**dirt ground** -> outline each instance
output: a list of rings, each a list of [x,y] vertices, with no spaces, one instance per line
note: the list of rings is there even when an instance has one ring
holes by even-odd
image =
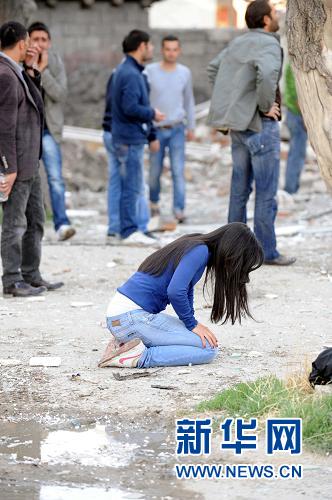
[[[76,208],[98,210],[89,217],[74,216],[73,221],[78,230],[77,236],[67,243],[57,243],[50,222],[47,226],[43,250],[42,270],[46,278],[65,281],[65,286],[39,300],[0,298],[0,496],[1,500],[74,499],[94,498],[100,488],[98,498],[197,498],[201,499],[288,498],[330,498],[332,458],[305,453],[299,462],[305,464],[304,479],[296,481],[210,481],[176,480],[172,472],[174,461],[174,420],[177,416],[197,415],[196,404],[237,383],[272,373],[284,377],[310,363],[326,344],[332,344],[332,318],[331,307],[332,285],[332,211],[332,198],[319,176],[313,159],[308,162],[299,194],[292,199],[283,199],[277,221],[279,249],[284,253],[298,257],[296,264],[287,268],[264,266],[252,275],[249,287],[251,309],[256,320],[245,320],[242,325],[211,326],[220,343],[220,352],[213,364],[148,370],[145,378],[117,380],[114,375],[130,375],[141,370],[97,369],[97,363],[109,339],[105,323],[105,313],[109,299],[117,288],[153,249],[107,246],[105,242],[106,220],[104,194],[81,193],[72,197]],[[123,451],[126,442],[136,443],[139,451],[122,467],[117,464],[100,465],[41,460],[41,444],[52,431],[97,429],[96,424],[107,428]],[[188,224],[179,227],[175,234],[163,236],[163,243],[184,232],[207,231],[226,222],[230,169],[226,162],[221,168],[202,163],[192,167],[188,184]],[[201,284],[195,294],[196,317],[203,323],[209,323],[209,298],[204,299]],[[31,356],[60,356],[61,366],[54,368],[28,367]],[[9,454],[8,439],[16,436],[20,444],[29,438],[40,451],[19,457],[14,443]],[[167,175],[164,199],[165,208],[170,202],[170,182]],[[249,462],[267,463],[267,457],[253,455]],[[146,436],[154,443],[151,450],[144,453]],[[8,359],[15,359],[12,366],[8,366]],[[166,390],[151,386],[170,386]],[[223,456],[216,459],[225,462],[227,457]]]

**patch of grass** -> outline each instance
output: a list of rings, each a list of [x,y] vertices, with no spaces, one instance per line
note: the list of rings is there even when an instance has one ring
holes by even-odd
[[[280,417],[291,418],[302,418],[302,430],[303,442],[311,449],[322,452],[332,452],[332,396],[314,397],[310,395],[305,398],[291,401],[291,404],[283,406],[278,414]]]
[[[328,395],[322,396],[316,396],[307,379],[306,373],[292,377],[285,382],[273,376],[261,378],[253,382],[237,384],[234,388],[223,391],[210,400],[200,403],[197,408],[201,412],[217,411],[222,412],[228,416],[245,418],[258,417],[302,418],[303,442],[313,450],[323,452],[332,452],[332,396]]]
[[[45,216],[46,222],[52,222],[53,220],[53,214],[51,210],[52,209],[49,209],[46,205],[45,210]]]
[[[211,410],[222,410],[233,416],[246,417],[255,417],[263,415],[272,411],[277,408],[280,399],[287,390],[281,381],[275,377],[266,377],[250,383],[243,383],[237,384],[234,388],[223,391],[210,400],[202,403],[198,406],[198,410],[202,411]]]

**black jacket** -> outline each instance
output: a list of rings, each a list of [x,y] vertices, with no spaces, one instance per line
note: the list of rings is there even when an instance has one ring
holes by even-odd
[[[31,78],[24,70],[21,74],[12,62],[0,55],[0,171],[4,173],[12,173],[17,172],[17,179],[24,180],[33,177],[38,169],[42,151],[42,134],[44,115],[42,97],[37,87],[40,83],[40,74],[35,71],[35,78]]]

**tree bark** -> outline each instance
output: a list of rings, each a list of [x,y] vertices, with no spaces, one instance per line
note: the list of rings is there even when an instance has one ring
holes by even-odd
[[[37,8],[36,2],[33,0],[0,0],[0,25],[7,21],[14,20],[22,23],[23,24],[27,24],[32,14]]]
[[[330,189],[332,189],[332,0],[288,0],[287,7],[286,25],[289,55],[296,81],[299,104],[307,128],[309,140],[316,154],[322,176]]]

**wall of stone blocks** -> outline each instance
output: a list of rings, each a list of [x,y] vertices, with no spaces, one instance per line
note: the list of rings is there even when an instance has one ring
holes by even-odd
[[[40,20],[45,22],[51,29],[53,46],[63,56],[67,70],[69,85],[69,93],[66,108],[66,123],[84,127],[101,127],[103,113],[106,83],[112,70],[122,59],[121,43],[125,35],[132,29],[137,28],[149,31],[148,24],[148,12],[135,3],[126,3],[120,8],[112,7],[108,1],[99,1],[90,9],[82,9],[77,1],[59,2],[55,9],[49,8],[42,2],[38,2],[38,11],[33,14],[31,21]],[[183,54],[180,61],[192,69],[195,96],[198,103],[210,98],[210,90],[206,75],[206,64],[238,34],[237,30],[190,30],[178,31],[174,33],[181,38]],[[154,29],[151,33],[155,49],[155,60],[159,60],[160,40],[167,32]]]

